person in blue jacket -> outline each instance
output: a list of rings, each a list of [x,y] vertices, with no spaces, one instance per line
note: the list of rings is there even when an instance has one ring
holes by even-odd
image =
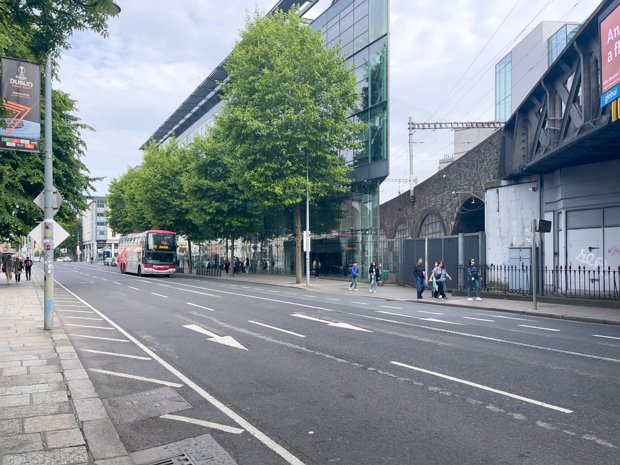
[[[359,274],[359,269],[357,263],[358,262],[354,262],[351,268],[351,282],[349,286],[349,290],[353,290],[358,291],[357,286],[357,281]]]
[[[475,289],[476,295],[476,301],[481,301],[480,294],[480,282],[479,269],[475,262],[475,258],[471,258],[468,263],[467,272],[467,282],[468,300],[471,301],[473,300],[472,295],[472,287],[476,288]]]

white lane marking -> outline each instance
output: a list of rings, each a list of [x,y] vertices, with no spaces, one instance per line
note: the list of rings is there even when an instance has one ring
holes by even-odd
[[[535,320],[523,318],[513,317],[500,315],[496,315],[487,313],[474,313],[477,315],[491,317],[496,318],[513,320],[522,321],[537,321]]]
[[[369,305],[369,303],[365,302],[361,302],[353,301],[350,303],[360,305]]]
[[[418,313],[422,313],[427,314],[437,315],[441,316],[445,314],[441,312],[437,312],[427,311],[417,310]]]
[[[313,317],[301,314],[291,314],[291,316],[299,318],[317,322],[327,324],[328,326],[335,327],[343,329],[347,329],[364,332],[372,332],[372,331],[359,327],[346,323],[341,322],[335,323],[337,322],[331,322],[327,320],[322,320],[318,318]]]
[[[433,331],[440,332],[490,341],[512,345],[559,353],[610,362],[616,363],[620,363],[620,359],[616,359],[588,354],[534,345],[485,336],[445,329],[443,328],[432,327],[395,320],[348,312],[345,313],[353,316],[398,324],[408,326],[426,329]]]
[[[103,351],[88,349],[77,349],[80,351],[92,353],[112,356],[132,359],[141,360],[147,361],[152,360],[150,357],[139,356],[126,354],[116,353]]]
[[[307,336],[290,331],[273,326],[251,320],[247,320],[251,323],[254,324],[268,328],[285,333],[293,335],[299,337],[304,338]]]
[[[461,318],[472,320],[486,322],[494,322],[494,320],[480,318],[472,317],[467,317],[465,316]]]
[[[133,290],[140,291],[141,291],[141,289],[136,287],[130,286],[128,286],[128,288]]]
[[[180,388],[184,386],[182,384],[151,378],[143,377],[126,373],[112,371],[92,368],[89,368],[86,370],[98,373],[124,378],[154,383],[171,387]]]
[[[152,282],[147,280],[141,279],[136,280],[143,283],[151,284]]]
[[[399,316],[408,318],[417,319],[423,321],[424,321],[449,324],[456,325],[464,325],[463,323],[459,323],[442,320],[434,318],[426,317],[422,317],[391,312],[383,311],[377,311],[377,313],[386,314],[395,316]]]
[[[75,334],[69,334],[70,336],[75,337],[86,338],[90,339],[103,340],[117,342],[129,342],[129,340],[113,338],[100,337],[87,335]]]
[[[217,343],[247,351],[248,349],[241,344],[232,337],[230,336],[220,336],[207,330],[207,329],[195,324],[188,325],[182,326],[191,330],[205,335],[209,337],[209,341],[215,342]]]
[[[395,361],[390,361],[391,364],[417,371],[448,380],[463,384],[483,390],[501,395],[546,408],[569,414],[574,412],[572,410],[550,404],[515,394],[500,390],[487,386],[451,376],[432,371],[406,364]]]
[[[340,302],[341,300],[342,299],[330,298],[326,298],[325,300],[329,301]]]
[[[105,281],[110,281],[106,278],[100,278]]]
[[[210,308],[206,307],[196,304],[190,302],[186,302],[186,304],[191,306],[199,308],[210,311],[215,312],[215,310]]]
[[[120,282],[114,281],[113,282],[113,283],[118,285],[122,285]]]
[[[56,308],[55,312],[60,313],[79,313],[88,314],[92,314],[92,312],[91,311],[77,310],[57,310]]]
[[[392,306],[383,305],[380,307],[385,308],[397,310],[401,310],[403,309],[402,307]]]
[[[223,403],[218,400],[201,387],[156,354],[116,323],[61,284],[57,283],[69,293],[94,311],[107,321],[132,342],[150,356],[162,366],[182,381],[199,395],[216,408],[233,420],[255,438],[281,457],[290,465],[306,465],[302,461],[235,412]]]
[[[593,335],[593,337],[603,338],[616,340],[620,340],[620,337],[607,336],[603,335]]]
[[[75,304],[74,300],[72,303],[66,302],[58,302],[57,300],[56,304],[57,303],[59,307],[68,308],[85,308],[85,306],[80,304]]]
[[[65,316],[65,318],[70,319],[84,320],[97,321],[104,321],[100,318],[83,317],[73,316]]]
[[[306,294],[302,295],[302,297],[310,298],[314,298],[317,296],[313,295],[309,295]]]
[[[167,414],[160,416],[160,418],[174,420],[188,423],[192,424],[233,434],[240,434],[245,431],[242,429],[219,424],[191,418]]]
[[[114,330],[114,328],[112,327],[95,326],[89,325],[84,325],[69,323],[65,324],[65,326],[84,328],[96,329],[109,330]]]
[[[558,332],[561,330],[551,328],[534,326],[526,325],[525,325],[522,324],[517,326],[521,327],[535,329],[543,330],[548,331]]]
[[[168,296],[152,292],[151,293],[151,294],[162,298],[168,298]]]

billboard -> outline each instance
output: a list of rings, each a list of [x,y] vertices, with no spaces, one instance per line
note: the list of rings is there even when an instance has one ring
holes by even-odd
[[[0,149],[38,152],[40,140],[40,66],[33,63],[3,57],[1,61],[2,65],[2,75],[0,92],[5,110],[8,111],[8,116],[2,119],[0,126]]]

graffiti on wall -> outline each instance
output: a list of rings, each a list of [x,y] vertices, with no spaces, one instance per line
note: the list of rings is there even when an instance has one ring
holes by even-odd
[[[579,254],[575,258],[575,260],[584,266],[592,268],[607,267],[607,261],[603,257],[597,256],[593,253],[587,251],[582,248]]]

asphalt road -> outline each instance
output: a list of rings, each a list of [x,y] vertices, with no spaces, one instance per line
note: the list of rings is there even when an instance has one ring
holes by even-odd
[[[390,302],[362,291],[333,294],[302,289],[249,284],[238,280],[192,280],[181,278],[147,278],[120,274],[113,268],[77,263],[56,263],[56,311],[99,393],[111,413],[128,451],[136,451],[208,433],[241,465],[308,464],[440,464],[563,464],[618,464],[620,449],[620,327],[408,302]]]

